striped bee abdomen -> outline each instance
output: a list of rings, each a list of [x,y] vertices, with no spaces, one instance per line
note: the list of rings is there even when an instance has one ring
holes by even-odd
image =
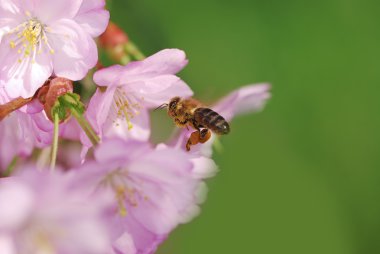
[[[197,124],[204,127],[209,129],[215,133],[221,135],[228,134],[230,130],[230,128],[228,122],[220,115],[216,112],[208,108],[197,108],[194,112],[194,118]]]

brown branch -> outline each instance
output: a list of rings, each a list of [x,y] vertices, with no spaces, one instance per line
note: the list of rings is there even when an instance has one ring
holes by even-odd
[[[27,98],[25,99],[21,97],[19,97],[5,104],[1,105],[0,106],[0,121],[4,119],[7,115],[16,110],[22,107],[28,103],[33,100],[33,97]]]

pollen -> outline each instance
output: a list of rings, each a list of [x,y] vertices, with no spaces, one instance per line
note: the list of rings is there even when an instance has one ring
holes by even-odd
[[[117,126],[121,125],[120,124],[117,120],[118,119],[122,119],[126,121],[127,126],[128,130],[132,130],[133,126],[131,119],[140,114],[139,113],[140,107],[138,103],[134,103],[132,98],[128,97],[125,91],[124,92],[121,88],[117,88],[115,92],[114,97],[114,102],[112,108],[113,108],[111,113],[109,117],[111,118],[113,123]]]
[[[27,22],[27,25],[25,29],[23,30],[22,35],[25,41],[26,42],[31,46],[38,44],[40,40],[42,29],[42,25],[36,20],[32,19]]]
[[[35,245],[39,247],[39,253],[43,253],[50,254],[56,253],[54,249],[53,244],[51,240],[46,232],[37,232],[34,238]]]
[[[127,216],[127,211],[125,203],[126,195],[125,188],[122,186],[115,186],[114,189],[117,202],[119,210],[119,213],[121,217],[123,217]]]
[[[145,195],[141,189],[136,187],[133,180],[130,179],[128,173],[126,169],[118,169],[109,173],[104,177],[100,183],[100,186],[107,187],[111,189],[114,193],[115,199],[117,206],[117,213],[122,217],[128,216],[128,208],[134,207],[138,207],[139,201],[149,201],[149,197]]]
[[[56,53],[49,43],[46,31],[46,26],[37,19],[32,17],[31,13],[27,11],[25,15],[30,18],[30,19],[20,24],[16,27],[7,33],[10,37],[9,47],[17,51],[22,57],[18,62],[22,62],[23,58],[30,58],[32,63],[36,61],[36,56],[44,52],[49,52],[52,54]]]

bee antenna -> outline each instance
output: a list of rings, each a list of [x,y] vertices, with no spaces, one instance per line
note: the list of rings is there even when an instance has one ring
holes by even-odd
[[[166,103],[163,104],[154,109],[154,111],[159,109],[163,109],[167,107],[169,105]]]

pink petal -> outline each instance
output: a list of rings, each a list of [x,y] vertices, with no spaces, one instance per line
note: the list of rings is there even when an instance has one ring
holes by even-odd
[[[27,57],[21,56],[17,53],[17,49],[11,49],[9,46],[10,41],[7,36],[0,42],[0,58],[3,64],[0,68],[0,86],[4,86],[6,92],[9,97],[14,98],[19,97],[28,98],[33,96],[39,87],[41,87],[50,76],[52,72],[51,56],[47,53],[36,54],[34,63],[31,57]],[[21,59],[21,63],[17,60]]]
[[[89,33],[92,37],[96,37],[100,35],[100,34],[104,32],[108,24],[110,15],[108,11],[104,9],[105,5],[105,0],[84,0],[80,8],[76,17],[75,16],[75,21],[82,26],[83,30]]]
[[[203,156],[199,157],[197,156],[192,159],[194,166],[192,173],[192,176],[196,179],[201,179],[210,178],[216,175],[218,167],[217,166],[214,161],[210,158],[204,157]]]
[[[19,111],[30,114],[35,114],[41,112],[43,109],[43,105],[37,100],[39,99],[34,99],[26,105],[19,109]]]
[[[124,66],[118,65],[115,65],[102,69],[95,72],[93,78],[95,83],[100,86],[116,86],[120,85],[120,78],[119,78],[122,74],[126,67]]]
[[[69,122],[66,122],[62,125],[61,123],[60,127],[62,130],[60,137],[71,140],[78,141],[80,140],[80,135],[82,130],[78,123],[74,117],[72,117],[67,121]]]
[[[96,130],[96,131],[101,132],[102,128],[102,127],[106,121],[113,101],[114,94],[116,90],[116,88],[109,87],[106,91],[102,91],[98,88],[95,93],[92,97],[89,103],[88,108],[86,115],[90,122]]]
[[[145,154],[144,159],[129,165],[129,172],[146,180],[151,181],[157,181],[161,183],[172,184],[176,184],[180,183],[183,179],[182,175],[185,173],[186,175],[186,169],[190,169],[192,166],[188,159],[187,155],[183,151],[167,148],[169,149],[159,150],[149,154]]]
[[[141,61],[132,62],[124,66],[117,65],[105,68],[95,73],[94,78],[95,83],[101,86],[122,85],[145,80],[159,76],[159,75],[174,74],[181,70],[187,63],[186,56],[182,50],[176,49],[165,49]]]
[[[185,52],[181,50],[177,49],[164,49],[142,61],[139,67],[139,73],[143,72],[147,73],[152,72],[160,74],[175,74],[181,70],[187,65],[188,61],[186,58]]]
[[[160,235],[169,233],[178,223],[178,207],[176,201],[177,192],[171,192],[177,185],[181,188],[186,188],[187,178],[183,175],[191,168],[191,164],[187,161],[185,152],[170,149],[166,149],[145,155],[143,160],[136,161],[128,166],[128,172],[135,177],[145,182],[142,189],[144,194],[148,196],[146,201],[143,197],[138,203],[139,206],[130,208],[135,218],[150,231]],[[168,186],[168,191],[164,186]]]
[[[189,86],[183,81],[175,75],[162,75],[149,79],[144,80],[144,82],[137,82],[129,84],[123,88],[125,90],[134,93],[140,97],[142,97],[144,105],[151,108],[156,107],[166,102],[169,102],[170,99],[176,96],[185,97],[192,97],[193,93]]]
[[[143,141],[148,141],[151,132],[150,129],[150,119],[148,111],[143,108],[140,110],[138,115],[134,116],[130,119],[130,123],[132,126],[132,128],[129,128],[129,124],[126,119],[117,118],[114,123],[110,121],[105,124],[103,128],[103,136],[110,137],[118,137],[122,138],[126,140],[131,139]]]
[[[136,254],[137,252],[137,251],[132,238],[131,235],[126,232],[122,234],[122,236],[117,239],[113,245],[114,251],[115,249],[115,254]]]
[[[11,162],[15,156],[27,157],[31,154],[34,148],[37,144],[36,140],[38,135],[45,135],[47,134],[40,131],[36,131],[35,127],[30,117],[26,114],[16,111],[4,119],[0,123],[0,144],[9,144],[0,146],[0,169],[5,169]]]
[[[0,233],[0,251],[1,249],[4,253],[11,254],[15,254],[17,253],[13,242],[11,237],[3,233]]]
[[[19,14],[21,11],[20,5],[21,6],[19,1],[15,0],[3,0],[1,1],[0,2],[0,13],[3,14],[7,13],[10,14]]]
[[[95,151],[95,157],[97,162],[104,163],[110,162],[116,160],[120,160],[129,161],[125,158],[131,158],[139,156],[145,153],[150,149],[148,143],[139,142],[137,141],[133,141],[127,142],[121,139],[117,138],[112,138],[103,141],[102,145],[97,147]],[[125,156],[128,155],[128,157]]]
[[[133,126],[130,130],[126,118],[117,117],[113,115],[114,119],[113,119],[108,115],[117,113],[111,113],[111,110],[116,110],[111,107],[113,103],[116,87],[109,87],[103,93],[99,88],[95,93],[91,99],[86,116],[100,137],[120,137],[124,139],[132,138],[136,140],[147,141],[150,136],[150,119],[147,110],[143,108],[138,112],[140,113],[130,117],[130,122]],[[86,146],[91,147],[91,144],[83,134],[81,140]]]
[[[160,189],[160,185],[146,184],[144,187],[144,192],[149,193],[148,200],[144,200],[142,196],[138,202],[138,207],[131,206],[127,208],[133,215],[133,217],[147,229],[152,232],[159,235],[167,234],[177,226],[179,222],[178,219],[178,211],[176,206],[171,197],[164,192]],[[153,171],[155,168],[152,168]]]
[[[3,87],[0,87],[0,104],[4,104],[8,102],[9,102],[10,99],[8,97]]]
[[[34,207],[35,198],[32,191],[26,186],[17,181],[13,178],[4,178],[0,180],[0,205],[1,203],[0,216],[2,218],[8,218],[0,220],[0,231],[7,230],[13,230],[19,227],[28,217],[28,216],[32,211]]]
[[[82,0],[38,0],[34,9],[33,14],[41,21],[45,24],[49,25],[53,22],[62,19],[70,19],[74,18],[78,11],[82,3]]]
[[[155,253],[158,246],[167,238],[167,234],[162,235],[156,234],[148,230],[133,217],[132,213],[131,216],[127,216],[127,218],[122,220],[118,218],[115,222],[115,227],[119,226],[123,230],[128,229],[128,231],[131,235],[138,254],[150,254]]]
[[[25,9],[30,11],[30,10],[34,9],[34,3],[33,5],[34,0],[3,0],[1,1],[0,2],[0,41],[5,34],[12,29],[16,27],[20,24],[25,21]]]
[[[251,112],[260,111],[264,106],[266,102],[270,98],[270,94],[269,92],[270,88],[270,84],[258,84],[256,85],[249,85],[241,88],[233,92],[229,95],[222,99],[214,106],[212,108],[221,115],[227,120],[231,120],[234,116]]]
[[[58,76],[67,78],[74,81],[82,79],[87,73],[90,68],[94,67],[97,61],[97,48],[93,39],[76,23],[70,20],[60,20],[51,25],[52,29],[53,30],[58,32],[52,36],[52,46],[55,51],[54,56],[54,73]]]

